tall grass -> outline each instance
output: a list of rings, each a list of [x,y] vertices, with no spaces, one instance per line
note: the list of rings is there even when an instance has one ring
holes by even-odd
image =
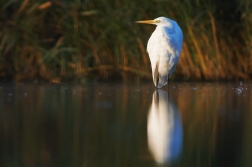
[[[135,24],[135,20],[153,19],[159,16],[165,16],[177,21],[183,30],[184,36],[184,43],[180,61],[172,79],[183,80],[219,80],[248,79],[252,76],[251,45],[251,4],[250,0],[230,1],[228,5],[199,0],[173,1],[164,1],[155,0],[147,2],[143,0],[135,1],[83,0],[64,1],[54,0],[49,1],[39,0],[25,0],[21,1],[13,0],[0,0],[0,78],[8,77],[17,80],[41,79],[54,82],[59,82],[63,80],[83,80],[88,77],[99,79],[108,79],[118,77],[124,80],[135,78],[151,78],[150,62],[146,50],[146,43],[155,26],[144,26]]]

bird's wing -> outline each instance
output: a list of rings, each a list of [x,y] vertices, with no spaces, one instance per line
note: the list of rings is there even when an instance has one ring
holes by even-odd
[[[180,50],[179,43],[179,39],[177,39],[177,35],[174,29],[173,28],[157,27],[156,29],[151,36],[148,42],[147,46],[147,50],[149,54],[150,59],[152,68],[153,79],[155,86],[160,87],[161,87],[166,84],[169,76],[170,78],[175,69],[178,62],[181,49]]]
[[[159,79],[159,75],[158,71],[159,67],[159,54],[158,52],[160,40],[157,36],[159,35],[154,31],[149,40],[147,46],[147,51],[149,55],[150,60],[152,69],[152,70],[153,81],[155,85],[156,87]]]
[[[180,39],[174,28],[164,28],[163,34],[161,39],[162,41],[163,47],[164,48],[160,51],[162,55],[167,57],[168,73],[168,77],[170,78],[175,69],[178,62],[181,50],[181,45],[179,41]]]

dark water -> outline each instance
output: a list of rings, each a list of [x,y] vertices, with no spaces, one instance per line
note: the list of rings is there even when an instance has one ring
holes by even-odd
[[[209,166],[220,167],[239,167],[252,166],[252,83],[169,83],[169,89],[155,90],[152,83],[135,85],[117,84],[107,84],[103,83],[80,85],[59,84],[61,85],[43,84],[1,83],[0,88],[0,167],[22,166],[27,167],[80,167],[100,167],[109,166],[122,167],[141,166],[145,167],[162,166],[205,167]]]

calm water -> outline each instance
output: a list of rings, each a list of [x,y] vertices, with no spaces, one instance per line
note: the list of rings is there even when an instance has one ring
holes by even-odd
[[[163,166],[200,167],[233,167],[252,166],[252,83],[174,83],[169,83],[169,88],[156,90],[151,82],[137,85],[115,84],[109,84],[101,83],[80,85],[74,84],[62,84],[56,85],[50,84],[4,83],[0,84],[0,167],[22,167],[101,167],[130,167],[134,166],[149,167]]]

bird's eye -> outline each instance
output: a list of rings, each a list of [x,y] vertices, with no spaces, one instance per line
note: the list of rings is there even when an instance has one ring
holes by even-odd
[[[156,20],[156,23],[160,23],[160,20]]]

